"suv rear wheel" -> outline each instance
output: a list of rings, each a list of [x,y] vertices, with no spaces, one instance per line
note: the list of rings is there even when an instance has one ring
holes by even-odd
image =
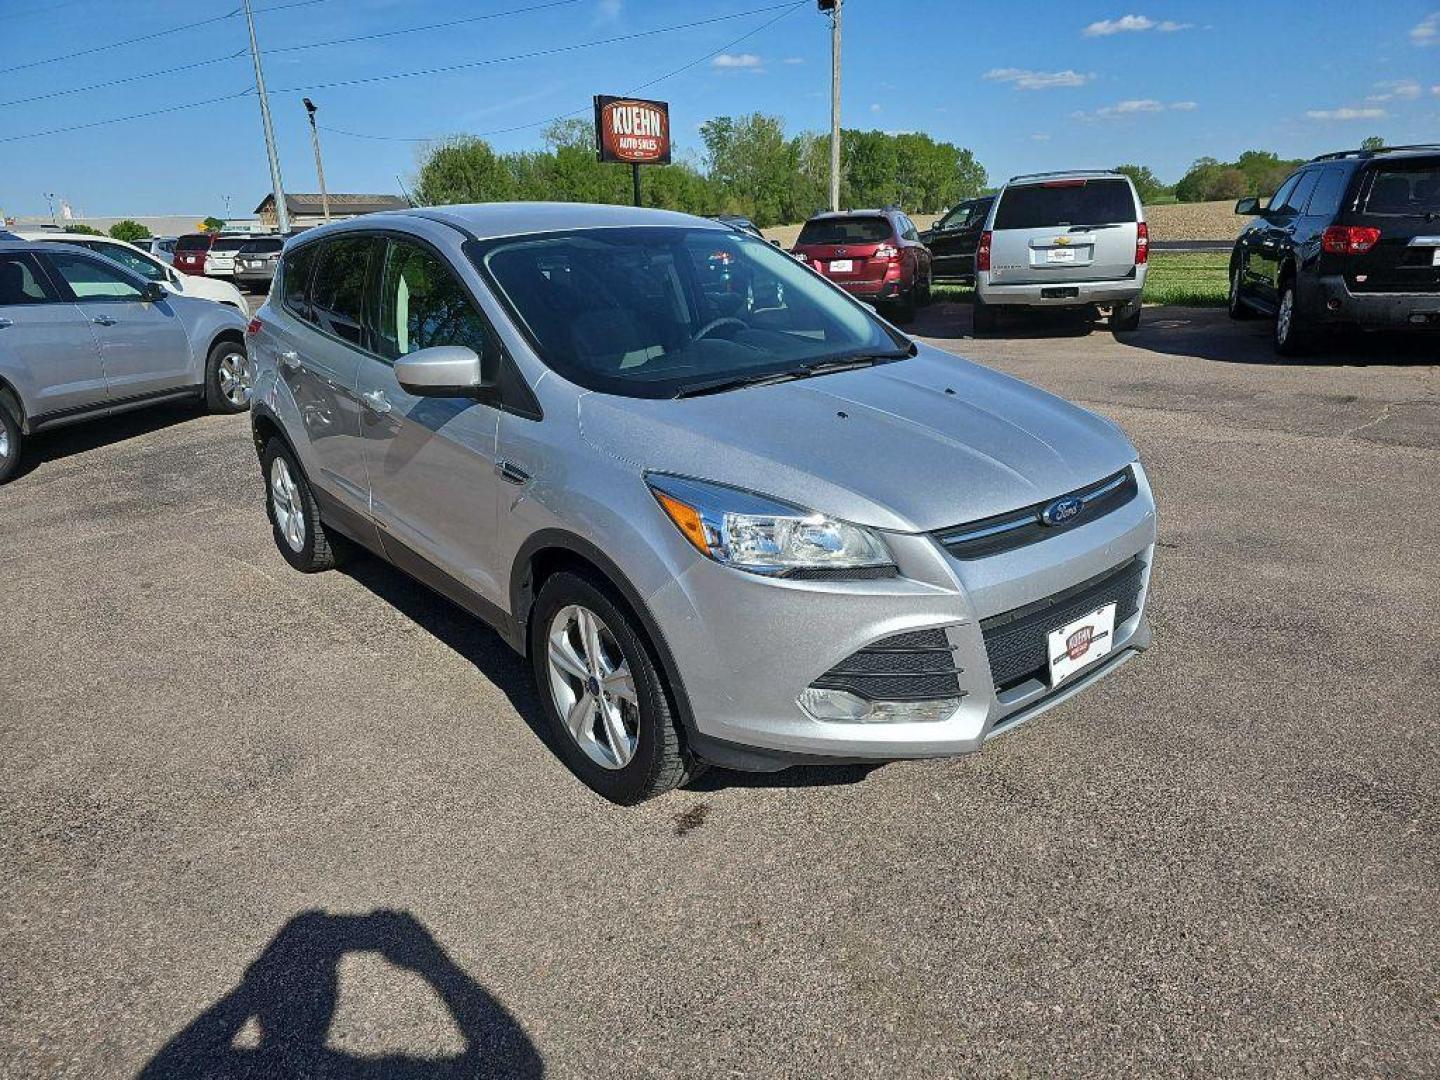
[[[1292,276],[1283,280],[1280,289],[1275,322],[1273,343],[1276,352],[1283,356],[1301,356],[1310,350],[1311,332],[1299,304],[1296,278]]]
[[[540,589],[529,622],[529,651],[554,750],[580,779],[602,796],[617,804],[632,805],[671,790],[700,771],[686,752],[666,688],[639,627],[606,585],[574,572],[560,571],[548,578]]]
[[[1129,303],[1115,306],[1109,318],[1109,326],[1113,333],[1128,333],[1138,330],[1141,318],[1142,300],[1138,297]]]
[[[998,320],[996,312],[994,308],[986,304],[977,292],[974,298],[972,309],[972,323],[975,336],[991,333],[996,329]]]

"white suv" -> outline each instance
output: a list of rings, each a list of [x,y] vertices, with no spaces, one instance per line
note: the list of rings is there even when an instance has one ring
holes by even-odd
[[[244,297],[233,283],[179,273],[161,257],[118,239],[90,234],[47,231],[19,233],[19,238],[33,241],[61,243],[86,248],[115,262],[148,281],[159,283],[169,292],[224,304],[244,314],[248,312]]]
[[[992,205],[977,248],[974,326],[977,334],[995,329],[999,308],[1055,307],[1093,310],[1108,307],[1111,328],[1118,333],[1138,329],[1150,241],[1141,202],[1128,176],[1099,170],[1017,175],[1004,186]]]

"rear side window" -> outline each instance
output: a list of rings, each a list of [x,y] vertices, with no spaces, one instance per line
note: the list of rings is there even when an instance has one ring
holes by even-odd
[[[1093,180],[1063,181],[1007,187],[1001,195],[993,226],[996,230],[1098,225],[1135,222],[1137,218],[1135,203],[1128,182],[1116,179],[1091,179]]]
[[[1348,171],[1341,167],[1328,167],[1320,170],[1320,177],[1311,196],[1307,213],[1311,215],[1333,217],[1338,213],[1348,177]]]
[[[318,328],[356,346],[364,346],[364,298],[371,253],[377,243],[371,237],[350,237],[327,241],[322,245],[311,293],[312,318]]]
[[[797,245],[881,243],[892,238],[893,230],[889,220],[882,216],[856,216],[851,217],[816,219],[809,221],[803,226],[797,241]]]
[[[298,317],[307,321],[314,321],[308,300],[308,290],[318,244],[307,244],[296,249],[285,256],[282,263],[281,276],[282,301],[285,308]]]
[[[185,251],[208,250],[212,242],[212,237],[207,234],[188,234],[178,238],[175,242],[174,251]]]
[[[59,299],[33,259],[26,253],[0,255],[0,307],[6,306],[32,304],[54,301]]]
[[[1440,212],[1440,164],[1432,160],[1423,160],[1413,163],[1393,163],[1376,168],[1365,205],[1365,212],[1374,215],[1405,216],[1421,216]]]

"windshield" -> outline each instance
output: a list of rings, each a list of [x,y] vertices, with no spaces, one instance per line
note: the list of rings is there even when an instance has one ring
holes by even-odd
[[[1365,212],[1372,215],[1421,216],[1440,214],[1440,166],[1430,160],[1409,165],[1387,165],[1377,169],[1366,203]]]
[[[1007,187],[1001,195],[993,226],[994,230],[1084,226],[1133,222],[1137,220],[1135,203],[1128,182],[1117,179],[1069,180]]]
[[[472,257],[506,302],[546,363],[570,380],[591,389],[637,397],[670,397],[691,387],[731,378],[783,372],[834,359],[874,354],[893,355],[909,346],[864,309],[797,261],[767,243],[728,229],[641,227],[587,230],[513,238],[471,245]]]
[[[797,246],[821,244],[847,244],[880,243],[891,239],[893,231],[889,221],[882,216],[814,218],[803,226],[797,241]]]

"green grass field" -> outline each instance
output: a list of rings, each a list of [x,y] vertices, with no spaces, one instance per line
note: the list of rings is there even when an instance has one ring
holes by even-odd
[[[1229,252],[1162,252],[1151,253],[1144,295],[1145,303],[1190,306],[1223,306],[1227,300]],[[936,285],[932,291],[936,300],[972,302],[973,289],[952,285]]]

